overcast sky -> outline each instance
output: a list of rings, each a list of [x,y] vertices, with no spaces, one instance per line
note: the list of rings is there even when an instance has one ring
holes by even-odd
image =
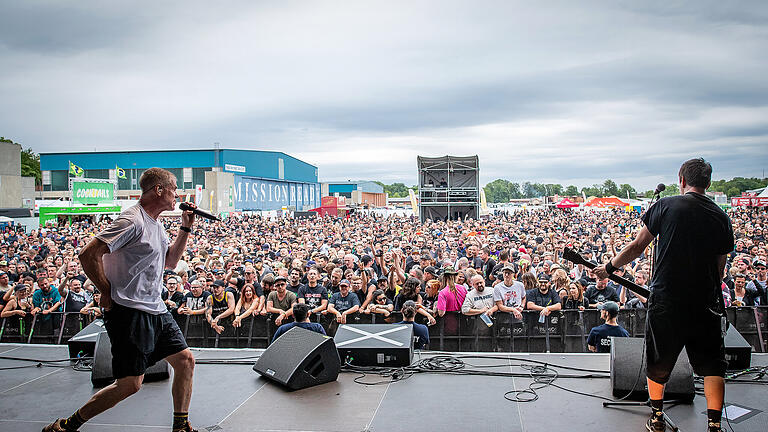
[[[321,180],[366,179],[416,184],[416,156],[479,155],[482,184],[495,179],[587,185],[609,178],[644,189],[675,181],[680,162],[700,155],[713,162],[715,178],[762,176],[768,161],[768,7],[767,1],[497,1],[395,1],[145,2],[88,2],[0,0],[0,133],[37,152],[211,148],[216,141],[224,148],[280,150],[318,166]]]

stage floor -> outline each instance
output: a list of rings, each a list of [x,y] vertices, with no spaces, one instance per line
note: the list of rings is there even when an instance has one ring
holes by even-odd
[[[538,390],[539,400],[526,403],[513,403],[504,398],[505,392],[527,388],[532,381],[528,376],[519,378],[433,374],[417,374],[405,380],[376,386],[366,386],[353,382],[360,374],[343,372],[335,382],[291,393],[263,379],[247,365],[198,364],[196,368],[190,419],[201,431],[374,431],[549,431],[593,430],[644,431],[648,408],[603,408],[600,400],[571,393],[551,386]],[[76,371],[69,366],[0,370],[0,431],[38,431],[57,416],[68,416],[94,393],[89,372]],[[87,423],[81,431],[170,431],[172,407],[169,381],[144,384],[140,392]],[[742,415],[731,422],[735,431],[768,431],[768,394],[764,385],[728,384],[726,404],[740,407]],[[517,365],[523,359],[609,371],[608,354],[517,354],[482,353],[506,358],[465,361],[489,370],[519,373],[525,372]],[[696,396],[693,404],[670,407],[667,412],[685,432],[706,430],[704,397]],[[68,358],[67,346],[0,344],[0,356],[53,360]],[[559,378],[555,384],[574,390],[611,398],[610,380],[606,378]],[[196,358],[201,360],[257,356],[262,350],[222,349],[193,349]],[[768,354],[753,354],[752,366],[768,364]],[[0,368],[29,364],[14,360],[0,359]],[[365,380],[376,381],[379,377],[369,375]],[[561,374],[575,373],[561,368]]]

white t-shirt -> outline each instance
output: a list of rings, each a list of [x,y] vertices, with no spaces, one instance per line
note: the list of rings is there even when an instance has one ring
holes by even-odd
[[[502,301],[503,306],[512,307],[518,307],[523,306],[522,301],[525,296],[525,289],[523,284],[518,281],[514,281],[512,286],[507,286],[503,281],[494,287],[493,300],[496,301]]]
[[[108,245],[110,253],[103,256],[104,270],[111,285],[111,299],[122,306],[138,309],[153,314],[167,313],[167,308],[161,298],[163,286],[162,279],[166,255],[170,242],[162,224],[147,214],[139,203],[125,210],[107,229],[95,236]]]

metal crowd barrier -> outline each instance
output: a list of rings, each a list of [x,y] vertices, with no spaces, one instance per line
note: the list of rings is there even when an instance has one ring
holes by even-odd
[[[449,351],[512,352],[587,352],[587,337],[592,327],[602,324],[598,310],[588,309],[583,311],[569,310],[554,312],[541,323],[536,311],[525,311],[519,321],[510,313],[495,313],[491,328],[475,316],[466,316],[456,312],[450,312],[437,319],[437,324],[428,327],[431,349]],[[190,346],[220,348],[264,348],[268,346],[277,327],[273,315],[247,317],[238,328],[233,327],[231,319],[220,323],[225,328],[221,334],[216,333],[202,315],[193,316],[179,315],[174,317]],[[58,312],[45,315],[6,318],[1,321],[0,342],[62,344],[91,322],[92,317],[75,312],[67,313]],[[729,321],[752,346],[755,352],[768,352],[768,306],[753,307],[732,307],[727,310]],[[634,338],[644,336],[646,309],[620,310],[618,321]],[[393,323],[402,321],[402,314],[395,312],[388,316],[359,313],[349,317],[347,322],[351,324]],[[331,337],[339,326],[332,315],[316,314],[310,317],[313,322],[319,322]],[[421,315],[417,315],[417,322],[427,323]]]
[[[63,344],[94,320],[91,315],[84,315],[78,312],[53,312],[48,314],[39,313],[34,316],[28,313],[23,317],[13,317],[3,318],[0,322],[0,342],[23,343]]]

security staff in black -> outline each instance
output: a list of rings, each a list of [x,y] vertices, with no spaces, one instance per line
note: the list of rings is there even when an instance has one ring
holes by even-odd
[[[729,217],[704,193],[710,185],[712,166],[699,157],[687,161],[680,167],[679,176],[681,195],[663,198],[647,210],[642,219],[645,225],[634,240],[611,261],[595,269],[595,274],[604,277],[639,256],[655,236],[659,236],[655,251],[655,266],[650,286],[652,293],[648,301],[646,333],[647,381],[653,412],[646,425],[649,431],[663,431],[666,427],[662,411],[663,391],[679,354],[684,346],[696,374],[703,376],[708,411],[709,431],[719,431],[724,393],[724,374],[727,366],[724,349],[724,304],[720,287],[727,256],[734,248],[733,232]]]

